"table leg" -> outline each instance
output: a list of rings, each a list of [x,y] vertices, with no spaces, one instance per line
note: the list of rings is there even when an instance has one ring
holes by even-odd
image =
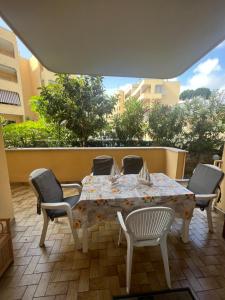
[[[82,239],[82,245],[83,253],[87,253],[88,251],[88,229],[85,225],[85,227],[83,227],[82,234],[83,232]]]
[[[183,219],[183,225],[182,229],[181,238],[184,243],[188,243],[189,241],[189,227],[191,220],[192,219]]]

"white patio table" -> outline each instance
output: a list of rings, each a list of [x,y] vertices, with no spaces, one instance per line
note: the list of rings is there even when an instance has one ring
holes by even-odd
[[[150,175],[152,184],[151,186],[139,183],[138,175],[124,175],[119,177],[116,183],[112,183],[112,176],[87,176],[82,180],[83,187],[79,201],[73,212],[74,225],[76,229],[83,229],[83,236],[82,240],[83,252],[88,252],[88,239],[87,228],[99,222],[115,220],[117,211],[121,211],[123,214],[127,214],[136,209],[151,206],[164,206],[173,208],[176,212],[176,216],[183,219],[183,225],[181,235],[183,242],[187,243],[189,239],[189,226],[195,205],[195,195],[190,191],[176,182],[176,181],[161,173],[154,173]]]

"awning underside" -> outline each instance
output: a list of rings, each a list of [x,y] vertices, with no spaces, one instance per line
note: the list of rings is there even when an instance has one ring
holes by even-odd
[[[176,0],[167,1],[163,0],[115,0],[111,1],[99,0],[71,0],[63,1],[59,0],[53,1],[49,0],[41,1],[19,0],[0,0],[0,7],[3,17],[12,28],[41,62],[46,67],[55,72],[60,72],[82,74],[93,74],[120,76],[129,76],[155,78],[170,78],[178,76],[218,44],[225,39],[225,0],[214,1],[210,0],[190,0],[186,1]]]

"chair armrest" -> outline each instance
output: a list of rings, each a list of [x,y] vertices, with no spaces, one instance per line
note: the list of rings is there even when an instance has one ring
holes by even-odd
[[[47,209],[65,209],[67,211],[71,211],[71,207],[68,203],[64,202],[54,203],[43,203],[42,201],[41,206],[42,208]]]
[[[61,184],[61,187],[64,188],[74,188],[80,190],[82,189],[82,186],[80,184],[76,183],[72,183],[68,184]]]
[[[195,199],[198,200],[209,200],[213,199],[217,197],[217,194],[195,194]]]
[[[183,186],[187,187],[186,186],[188,185],[189,179],[175,179],[175,181]]]
[[[117,214],[118,219],[121,226],[124,232],[127,232],[127,229],[125,224],[124,221],[123,217],[120,211],[118,211]]]

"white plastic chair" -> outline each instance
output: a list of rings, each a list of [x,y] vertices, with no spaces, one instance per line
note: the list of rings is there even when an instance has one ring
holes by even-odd
[[[127,241],[127,252],[126,275],[127,294],[130,290],[131,276],[132,267],[133,247],[152,246],[160,245],[164,266],[167,284],[170,289],[171,287],[170,274],[168,261],[167,244],[167,235],[170,229],[174,219],[175,213],[173,209],[166,207],[149,207],[136,210],[132,212],[126,217],[125,222],[121,213],[122,212],[117,212],[118,219]],[[118,244],[119,246],[121,241],[121,228],[120,230]]]

